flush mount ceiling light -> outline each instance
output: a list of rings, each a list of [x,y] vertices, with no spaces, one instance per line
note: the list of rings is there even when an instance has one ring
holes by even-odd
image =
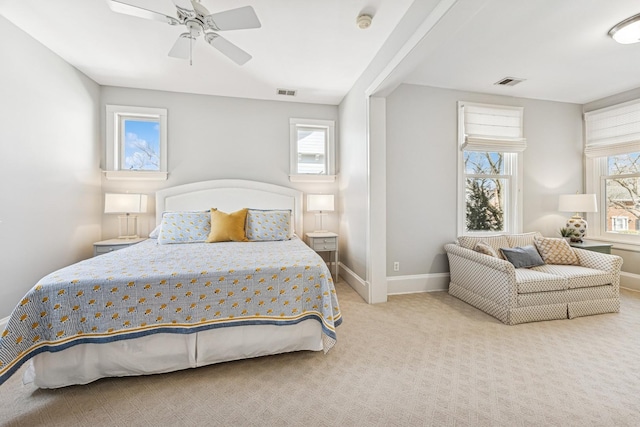
[[[615,25],[608,33],[616,42],[623,44],[630,44],[640,42],[640,14],[637,14]]]

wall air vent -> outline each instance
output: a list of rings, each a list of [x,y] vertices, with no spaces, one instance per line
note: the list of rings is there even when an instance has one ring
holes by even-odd
[[[508,86],[514,86],[526,80],[526,79],[511,77],[506,77],[502,79],[493,84],[495,85]]]
[[[277,89],[277,95],[288,96],[296,96],[296,90],[286,89],[279,89],[281,88]]]

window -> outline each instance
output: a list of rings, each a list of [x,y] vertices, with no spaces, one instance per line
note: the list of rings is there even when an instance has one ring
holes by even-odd
[[[526,147],[526,141],[523,136],[523,108],[513,107],[459,102],[459,143],[458,234],[514,232],[520,231],[522,220],[521,182],[522,152]]]
[[[585,152],[587,175],[587,192],[596,193],[599,205],[599,213],[588,214],[589,236],[617,242],[635,244],[640,242],[640,100],[590,112],[585,114],[586,138]]]
[[[290,147],[291,153],[290,176],[291,181],[335,181],[335,164],[334,122],[325,120],[290,119]]]
[[[167,179],[167,109],[106,105],[106,142],[107,148],[106,163],[107,169],[105,173],[108,179]]]
[[[629,220],[627,217],[621,216],[614,216],[612,217],[611,218],[611,230],[614,231],[627,231],[629,226]]]

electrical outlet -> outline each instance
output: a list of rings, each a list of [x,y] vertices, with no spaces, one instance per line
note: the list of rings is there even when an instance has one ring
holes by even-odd
[[[397,261],[393,263],[393,269],[394,271],[398,271],[400,270],[400,266],[399,261],[398,263]]]

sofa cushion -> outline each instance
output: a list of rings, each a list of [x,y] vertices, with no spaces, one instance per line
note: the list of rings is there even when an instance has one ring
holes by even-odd
[[[546,264],[571,265],[579,265],[579,261],[577,256],[564,238],[548,238],[536,237],[534,240],[536,248],[537,248]]]
[[[612,283],[615,279],[614,275],[604,271],[579,266],[561,265],[553,265],[547,264],[542,266],[534,267],[531,269],[539,272],[558,276],[566,278],[568,281],[568,288],[570,289],[591,287],[600,286]]]
[[[490,246],[495,250],[498,255],[499,259],[504,259],[499,249],[505,247],[510,247],[506,238],[504,235],[493,235],[489,236],[461,236],[457,238],[459,245],[465,248],[473,250],[478,242],[483,242]]]
[[[565,289],[558,291],[554,291],[517,294],[517,307],[534,306],[544,306],[546,305],[567,303],[568,293]]]
[[[506,235],[506,238],[510,247],[521,247],[530,245],[534,245],[534,238],[543,236],[538,232],[529,232],[531,233],[526,233]]]
[[[518,294],[525,293],[546,292],[551,291],[568,290],[568,279],[564,277],[543,272],[537,270],[542,267],[534,267],[530,269],[519,268],[515,270],[515,275]]]

